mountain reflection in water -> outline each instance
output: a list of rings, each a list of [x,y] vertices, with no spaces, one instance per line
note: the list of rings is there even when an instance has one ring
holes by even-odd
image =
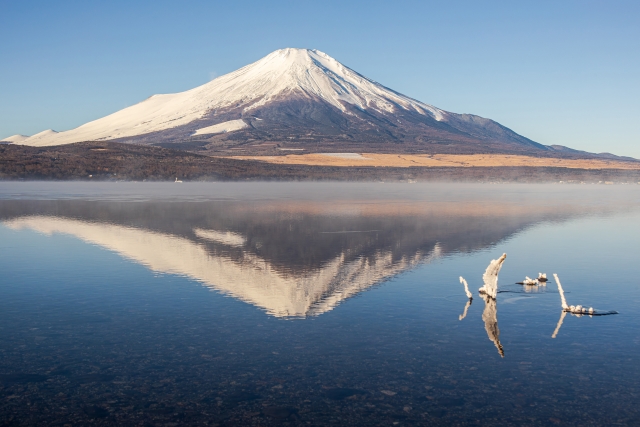
[[[386,200],[291,200],[164,201],[0,200],[0,218],[4,225],[15,230],[33,230],[44,234],[63,233],[115,252],[156,272],[184,275],[218,291],[254,305],[277,317],[303,317],[319,315],[333,309],[342,301],[407,270],[451,253],[468,252],[488,247],[534,224],[544,221],[562,220],[603,210],[605,206],[529,197],[516,202],[487,194],[485,200],[449,201],[444,198],[414,198]],[[487,302],[483,316],[490,337],[501,353],[494,303]]]

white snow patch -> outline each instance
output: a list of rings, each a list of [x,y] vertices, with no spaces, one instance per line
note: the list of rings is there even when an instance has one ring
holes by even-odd
[[[29,138],[29,136],[22,135],[18,134],[16,134],[0,140],[0,142],[5,142],[18,143],[25,140]]]
[[[41,144],[42,141],[47,141],[55,137],[60,133],[51,129],[47,129],[32,136],[26,139],[14,143],[17,144],[38,146],[43,145],[48,145],[46,144]]]
[[[209,230],[198,228],[194,228],[194,234],[199,237],[203,239],[208,240],[230,246],[239,247],[243,247],[246,242],[246,238],[240,234],[229,231],[223,232],[215,230]]]
[[[193,135],[194,136],[198,135],[211,134],[226,133],[236,131],[248,127],[248,126],[243,120],[239,119],[237,120],[233,120],[217,124],[203,128],[197,130]]]

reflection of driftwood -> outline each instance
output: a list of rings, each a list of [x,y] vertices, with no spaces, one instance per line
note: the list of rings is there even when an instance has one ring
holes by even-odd
[[[540,293],[545,291],[545,287],[547,287],[543,284],[541,284],[537,286],[523,286],[523,291],[528,294],[533,293]]]
[[[468,310],[470,306],[472,303],[472,298],[470,298],[465,305],[463,313],[459,316],[459,320],[463,320],[467,315]]]
[[[498,350],[501,357],[504,357],[504,351],[499,339],[499,331],[497,317],[497,301],[487,295],[481,295],[485,303],[485,307],[482,316],[482,318],[485,324],[485,329],[489,338],[494,344]]]
[[[559,331],[562,325],[567,312],[563,310],[561,313],[561,315],[556,327],[552,335],[552,338],[556,338]]]
[[[506,258],[506,253],[496,260],[492,260],[486,270],[483,276],[484,285],[479,289],[479,292],[488,296],[495,299],[497,295],[498,279],[498,275],[503,263]]]

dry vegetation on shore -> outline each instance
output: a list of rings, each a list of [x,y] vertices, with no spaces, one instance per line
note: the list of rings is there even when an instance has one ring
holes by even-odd
[[[262,161],[206,156],[183,151],[139,145],[110,142],[87,142],[68,145],[38,148],[14,145],[0,145],[0,180],[91,180],[172,181],[177,177],[182,180],[214,181],[249,180],[321,180],[364,181],[411,181],[522,182],[616,182],[635,183],[640,182],[640,169],[596,169],[542,166],[537,167],[519,166],[454,167],[450,166],[399,166],[377,167],[360,164],[348,167],[335,165],[325,166],[301,164],[275,164]]]
[[[255,160],[273,164],[318,166],[359,167],[440,167],[555,167],[592,170],[609,169],[640,170],[640,162],[610,160],[604,159],[572,159],[502,154],[410,154],[344,153],[315,153],[311,154],[293,154],[282,156],[233,156],[229,158],[241,160]]]

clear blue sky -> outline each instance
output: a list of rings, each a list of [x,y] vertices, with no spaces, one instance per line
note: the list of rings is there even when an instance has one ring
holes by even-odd
[[[0,0],[0,138],[19,133],[30,135],[45,129],[67,130],[140,101],[153,94],[187,90],[254,61],[281,47],[304,47],[322,50],[355,70],[399,92],[450,111],[489,117],[536,141],[598,152],[607,151],[640,158],[640,1],[440,1],[157,1],[61,1]]]

